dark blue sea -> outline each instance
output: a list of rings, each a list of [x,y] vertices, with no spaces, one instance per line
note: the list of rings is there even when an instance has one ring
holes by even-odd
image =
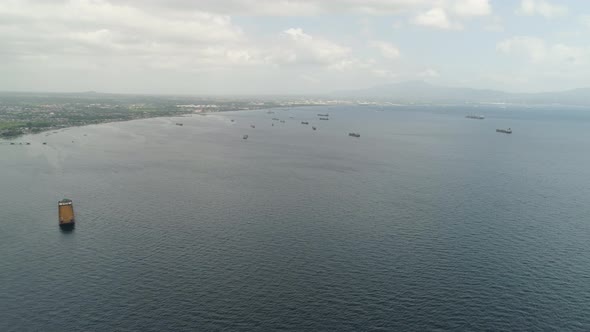
[[[153,119],[80,127],[18,138],[17,145],[0,144],[0,331],[247,331],[258,330],[319,331],[590,331],[590,109],[558,107],[479,106],[315,107],[236,112]],[[57,202],[64,197],[73,199],[78,223],[71,233],[58,229]],[[486,120],[465,119],[466,114],[485,114]],[[496,133],[494,129],[511,127],[512,135]],[[317,114],[328,112],[330,121],[319,121]],[[360,138],[349,137],[348,132],[359,132]]]

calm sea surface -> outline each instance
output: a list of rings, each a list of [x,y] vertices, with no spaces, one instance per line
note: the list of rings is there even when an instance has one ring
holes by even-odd
[[[505,108],[491,107],[333,107],[239,112],[166,119],[162,118],[75,128],[29,136],[16,141],[31,141],[31,146],[0,144],[0,331],[14,331],[311,330],[494,330],[590,330],[590,110],[558,107]],[[61,232],[57,225],[57,201],[66,197],[74,200],[78,224],[72,233]],[[464,119],[465,114],[485,114],[485,121]],[[513,128],[513,135],[495,133],[495,128]],[[316,113],[330,113],[330,121],[318,121]],[[349,131],[359,131],[361,138],[347,137]],[[273,116],[287,121],[271,126]]]

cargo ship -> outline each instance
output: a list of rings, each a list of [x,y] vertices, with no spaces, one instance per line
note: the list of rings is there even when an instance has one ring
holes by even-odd
[[[511,128],[507,128],[509,129],[496,129],[496,132],[500,133],[511,134],[512,134],[512,132]]]
[[[359,135],[361,134],[352,132],[348,134],[349,136],[353,137],[357,137],[357,138],[361,136]]]
[[[72,200],[68,199],[63,199],[58,202],[59,226],[62,228],[73,228],[75,225],[75,218]]]

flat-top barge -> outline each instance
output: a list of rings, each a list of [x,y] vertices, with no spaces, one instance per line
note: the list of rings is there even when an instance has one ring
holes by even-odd
[[[68,199],[64,199],[58,202],[59,226],[62,228],[73,228],[75,224],[75,218],[72,200]]]

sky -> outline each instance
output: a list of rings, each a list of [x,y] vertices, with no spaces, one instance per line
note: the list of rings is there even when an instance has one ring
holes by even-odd
[[[125,93],[198,94],[313,94],[345,89],[355,89],[411,80],[423,80],[433,84],[524,92],[551,91],[590,86],[590,1],[524,0],[0,0],[0,90],[61,92],[90,91]]]

